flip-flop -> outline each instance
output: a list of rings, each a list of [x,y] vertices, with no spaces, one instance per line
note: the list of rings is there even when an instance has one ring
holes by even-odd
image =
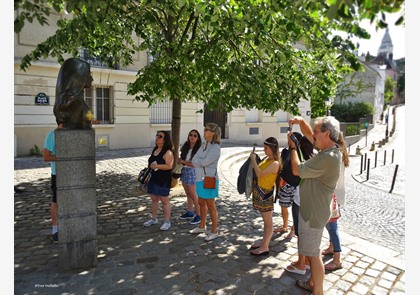
[[[303,275],[307,274],[306,273],[306,268],[303,270],[301,270],[297,268],[292,264],[289,265],[283,268],[285,269],[285,270],[289,272],[298,274]]]
[[[328,249],[323,249],[325,250],[322,250],[321,254],[324,256],[328,255],[332,255],[335,253],[332,251],[328,251]]]
[[[251,251],[250,254],[256,256],[265,256],[269,255],[269,249],[268,251],[254,250],[255,251]]]
[[[342,264],[340,263],[336,263],[332,261],[328,263],[329,264],[324,265],[325,270],[328,271],[333,271],[343,268]]]
[[[251,245],[250,249],[258,249],[260,246],[261,245]]]
[[[308,291],[313,291],[313,287],[310,285],[309,280],[297,280],[296,282],[297,286]]]
[[[293,232],[289,232],[289,234],[284,238],[287,239],[292,239],[295,235],[296,234],[292,231]]]
[[[289,228],[279,227],[273,230],[274,233],[284,233],[289,231],[289,229],[287,229]]]

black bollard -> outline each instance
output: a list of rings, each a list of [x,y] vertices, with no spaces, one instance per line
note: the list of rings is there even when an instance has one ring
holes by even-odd
[[[393,193],[391,192],[393,191],[396,178],[399,165],[396,165],[393,178],[391,188],[389,192],[389,193]]]
[[[384,150],[384,167],[386,164],[386,150]]]
[[[368,159],[367,174],[366,181],[370,180],[369,179],[369,175],[370,165],[370,159]]]
[[[378,151],[375,151],[375,169],[377,166],[377,157]]]
[[[361,155],[361,159],[360,172],[360,176],[363,172],[363,155]]]
[[[365,153],[364,166],[364,170],[366,170],[367,158],[367,153]]]

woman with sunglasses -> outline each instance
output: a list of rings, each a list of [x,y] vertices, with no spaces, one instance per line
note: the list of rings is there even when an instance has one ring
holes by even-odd
[[[182,220],[191,219],[190,224],[194,225],[199,224],[201,220],[200,215],[200,208],[198,198],[196,191],[196,185],[195,183],[196,179],[195,170],[191,161],[201,146],[202,143],[200,133],[196,129],[192,129],[189,133],[187,139],[181,148],[180,158],[178,159],[178,163],[183,165],[181,176],[181,182],[187,197],[187,212],[178,217]],[[195,206],[195,215],[193,210]]]
[[[151,211],[151,219],[142,224],[147,227],[158,223],[157,217],[159,209],[159,200],[162,204],[164,215],[164,222],[160,228],[160,230],[168,230],[171,226],[170,217],[171,219],[171,206],[169,196],[172,178],[172,169],[174,158],[173,151],[173,145],[168,131],[161,131],[163,130],[157,132],[155,139],[155,146],[152,151],[151,155],[148,160],[149,166],[152,170],[151,178],[147,186],[147,192],[151,198],[152,202]]]
[[[205,140],[193,158],[192,163],[195,169],[196,177],[196,191],[199,198],[199,202],[201,219],[199,226],[189,232],[193,234],[206,232],[206,221],[207,211],[209,209],[212,228],[210,233],[206,236],[205,240],[210,241],[219,237],[217,225],[218,221],[218,212],[215,204],[215,200],[218,196],[219,186],[219,181],[217,171],[217,167],[221,152],[221,129],[216,123],[206,123],[204,131],[204,138]],[[204,188],[204,180],[205,176],[215,177],[216,181],[215,188]]]

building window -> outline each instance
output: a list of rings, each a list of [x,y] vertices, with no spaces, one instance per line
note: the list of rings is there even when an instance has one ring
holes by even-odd
[[[168,99],[167,99],[163,101],[159,101],[151,105],[150,110],[150,123],[153,124],[171,124],[172,120],[172,103],[173,102]]]
[[[92,110],[94,114],[93,124],[112,124],[114,123],[112,111],[112,107],[111,88],[109,87],[99,87],[93,86],[90,88],[85,89],[85,98],[86,102]]]
[[[288,133],[289,129],[289,127],[280,127],[280,131],[281,135],[283,133]]]
[[[245,117],[246,123],[255,123],[259,122],[259,110],[255,108],[253,108],[253,109],[245,111]]]
[[[258,135],[259,133],[259,128],[257,127],[252,127],[250,128],[249,129],[249,135]]]
[[[108,66],[108,63],[104,62],[101,62],[99,58],[94,56],[90,54],[88,50],[84,48],[80,48],[82,49],[79,49],[79,58],[87,62],[92,66],[96,67],[107,68],[119,69],[119,64],[115,64],[112,62],[113,60],[111,57],[109,60],[113,66],[111,67]]]
[[[288,120],[288,113],[282,110],[280,110],[276,112],[277,123],[278,122],[287,122]]]

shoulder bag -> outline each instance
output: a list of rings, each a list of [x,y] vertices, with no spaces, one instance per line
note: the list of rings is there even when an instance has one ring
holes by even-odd
[[[137,178],[141,185],[147,185],[150,180],[151,176],[151,168],[147,167],[142,169],[141,169],[139,173],[138,178]]]
[[[206,176],[205,168],[203,167],[205,175],[204,180],[204,188],[207,189],[215,189],[216,187],[216,177],[214,176]],[[215,176],[217,172],[217,170],[216,169]]]

